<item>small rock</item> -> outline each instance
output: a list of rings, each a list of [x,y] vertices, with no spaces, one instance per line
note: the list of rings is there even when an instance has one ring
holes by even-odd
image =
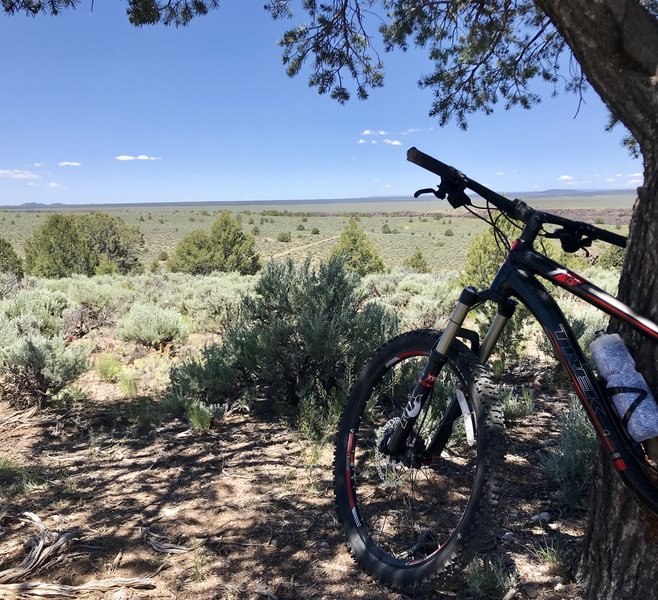
[[[555,591],[559,591],[565,588],[566,586],[562,583],[558,583],[554,588]]]
[[[505,532],[507,533],[503,534],[502,539],[503,543],[517,543],[518,541],[516,537],[513,532]]]
[[[270,541],[270,545],[276,547],[277,547],[278,543],[278,541],[277,539],[273,539]]]
[[[540,513],[531,517],[531,521],[534,523],[549,523],[551,519],[551,515],[547,512],[542,512]]]
[[[525,594],[528,598],[532,599],[536,598],[539,594],[538,590],[536,589],[527,589],[526,591],[525,589]]]
[[[319,543],[319,547],[325,550],[328,550],[329,548],[329,544],[325,541],[323,541]]]

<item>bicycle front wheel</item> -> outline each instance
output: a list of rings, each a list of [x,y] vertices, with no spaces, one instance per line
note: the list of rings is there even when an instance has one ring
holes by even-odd
[[[380,348],[366,364],[350,393],[341,420],[334,467],[334,479],[338,514],[346,533],[348,546],[357,562],[377,580],[396,589],[412,589],[451,572],[471,559],[477,552],[481,535],[497,499],[504,456],[504,430],[502,413],[487,373],[475,356],[459,340],[454,343],[432,393],[418,417],[406,445],[427,458],[420,466],[388,456],[382,441],[400,416],[423,370],[430,350],[440,335],[438,331],[420,330],[398,336]],[[460,402],[450,436],[435,455],[426,452],[448,406],[457,407],[452,400]]]

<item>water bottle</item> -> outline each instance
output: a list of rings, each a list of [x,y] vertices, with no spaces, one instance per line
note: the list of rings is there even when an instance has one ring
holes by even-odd
[[[658,406],[644,378],[635,368],[635,362],[618,334],[602,334],[591,343],[590,348],[599,373],[607,381],[607,390],[629,434],[635,441],[640,442],[650,438],[658,436]]]

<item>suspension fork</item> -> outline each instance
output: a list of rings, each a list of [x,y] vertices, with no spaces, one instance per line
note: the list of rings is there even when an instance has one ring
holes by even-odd
[[[428,456],[437,455],[443,450],[452,432],[454,422],[462,414],[466,419],[468,412],[468,406],[465,400],[463,390],[456,390],[426,450]],[[499,304],[497,313],[494,318],[481,345],[478,357],[482,364],[486,364],[509,319],[513,316],[518,303],[510,298],[503,303]],[[473,435],[472,428],[470,434],[467,426],[467,438]],[[469,445],[473,444],[469,439]]]
[[[442,368],[448,360],[448,353],[468,313],[478,300],[478,295],[476,289],[470,286],[463,290],[444,330],[436,345],[431,350],[424,370],[416,385],[401,417],[386,443],[386,450],[392,455],[398,454],[404,445],[425,402],[432,392],[435,383]]]

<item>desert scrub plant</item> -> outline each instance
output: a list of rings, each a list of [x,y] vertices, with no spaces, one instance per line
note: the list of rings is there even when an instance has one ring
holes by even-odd
[[[12,274],[18,278],[19,280],[23,278],[24,274],[22,261],[15,251],[10,242],[0,236],[0,273],[7,273]]]
[[[117,336],[124,341],[130,341],[161,350],[171,344],[175,345],[182,344],[188,338],[188,332],[182,320],[180,313],[174,310],[161,308],[154,304],[136,303],[130,310],[126,316],[119,320],[117,327]]]
[[[45,486],[45,481],[30,469],[16,464],[8,458],[4,456],[0,456],[0,498],[11,499],[16,496]]]
[[[514,572],[510,572],[506,569],[502,558],[498,558],[490,559],[486,558],[482,559],[477,558],[470,563],[465,572],[465,576],[466,586],[472,598],[476,600],[502,600],[509,590],[516,586],[518,578]]]
[[[430,273],[430,267],[421,251],[417,248],[415,252],[404,262],[404,266],[415,272],[420,273]]]
[[[0,302],[0,312],[14,322],[21,333],[38,332],[48,337],[60,334],[62,322],[61,317],[69,303],[65,295],[60,292],[53,292],[40,288],[21,290],[12,298],[6,299]]]
[[[245,299],[243,326],[228,334],[226,344],[244,377],[269,388],[271,396],[293,405],[311,401],[322,407],[316,412],[314,426],[319,428],[331,407],[325,404],[343,384],[347,374],[356,371],[371,352],[394,332],[397,326],[397,319],[381,305],[366,302],[366,298],[359,290],[359,278],[348,271],[343,258],[335,256],[313,268],[309,259],[297,266],[290,259],[281,263],[269,263],[255,287],[254,295]]]
[[[222,344],[205,347],[199,358],[191,358],[171,370],[169,387],[163,400],[168,405],[183,411],[194,402],[208,404],[231,404],[246,388],[264,388],[271,400],[298,408],[299,426],[307,431],[320,432],[334,411],[338,390],[345,390],[345,380],[360,367],[365,358],[395,331],[396,320],[385,308],[368,302],[358,287],[359,277],[347,271],[341,258],[334,258],[313,268],[309,259],[297,266],[292,260],[269,263],[255,286],[253,294],[245,298],[243,317],[226,331]]]
[[[527,388],[522,388],[520,393],[511,386],[500,386],[499,390],[500,400],[503,411],[504,421],[509,425],[514,423],[524,417],[531,415],[534,411],[535,404],[532,392]]]
[[[136,398],[139,394],[139,381],[137,375],[127,370],[121,369],[117,375],[117,379],[123,392],[127,398]]]
[[[331,250],[330,257],[335,258],[341,257],[346,268],[362,276],[369,273],[382,272],[385,270],[383,259],[374,244],[359,225],[356,218],[351,218],[346,225],[342,232],[338,242]]]
[[[579,402],[576,398],[572,398],[568,412],[560,418],[560,431],[557,448],[545,452],[540,458],[543,469],[559,485],[555,496],[561,504],[570,509],[584,509],[587,495],[594,473],[597,448],[597,439],[593,428]]]
[[[220,274],[216,273],[205,277],[196,277],[190,283],[178,305],[180,312],[188,318],[197,330],[219,334],[223,334],[231,323],[240,319],[244,297],[251,293],[256,281],[255,276],[241,276],[236,273],[226,274]]]
[[[194,274],[207,274],[214,271],[230,272],[236,271],[244,275],[256,273],[260,268],[259,256],[255,250],[255,242],[253,234],[243,234],[241,220],[233,216],[227,211],[222,211],[212,225],[209,234],[201,230],[194,231],[183,238],[169,258],[168,267],[170,271],[178,271]]]
[[[104,353],[98,356],[95,366],[96,371],[102,380],[109,382],[115,382],[117,381],[122,370],[122,364],[119,358],[113,355]]]
[[[200,432],[205,432],[216,426],[223,417],[227,408],[227,404],[206,404],[202,402],[192,402],[186,406],[185,413],[188,420],[193,429]]]
[[[162,401],[164,411],[173,413],[177,415],[183,414],[191,404],[202,404],[206,406],[226,403],[237,395],[238,374],[230,363],[234,361],[225,347],[215,344],[204,347],[198,356],[191,357],[178,365],[174,365],[170,372],[170,381]]]
[[[463,271],[459,280],[461,286],[473,285],[479,290],[486,289],[494,278],[506,254],[505,249],[499,247],[493,228],[490,227],[474,238],[469,247]],[[514,314],[508,322],[502,334],[496,347],[496,352],[504,363],[518,359],[522,352],[523,329],[529,312],[522,306],[518,306]],[[481,338],[485,335],[497,311],[497,305],[488,301],[475,312],[476,322]],[[515,237],[519,233],[518,224],[504,219],[498,219],[497,226],[507,237]]]
[[[85,351],[81,348],[66,347],[63,340],[56,338],[49,338],[37,333],[21,336],[0,348],[0,395],[18,410],[33,406],[41,407],[73,381],[87,369],[87,359]]]
[[[546,567],[549,574],[554,575],[559,575],[564,577],[568,577],[568,568],[564,554],[564,548],[552,541],[548,542],[545,538],[542,544],[531,547],[531,552],[535,557],[539,561]]]

